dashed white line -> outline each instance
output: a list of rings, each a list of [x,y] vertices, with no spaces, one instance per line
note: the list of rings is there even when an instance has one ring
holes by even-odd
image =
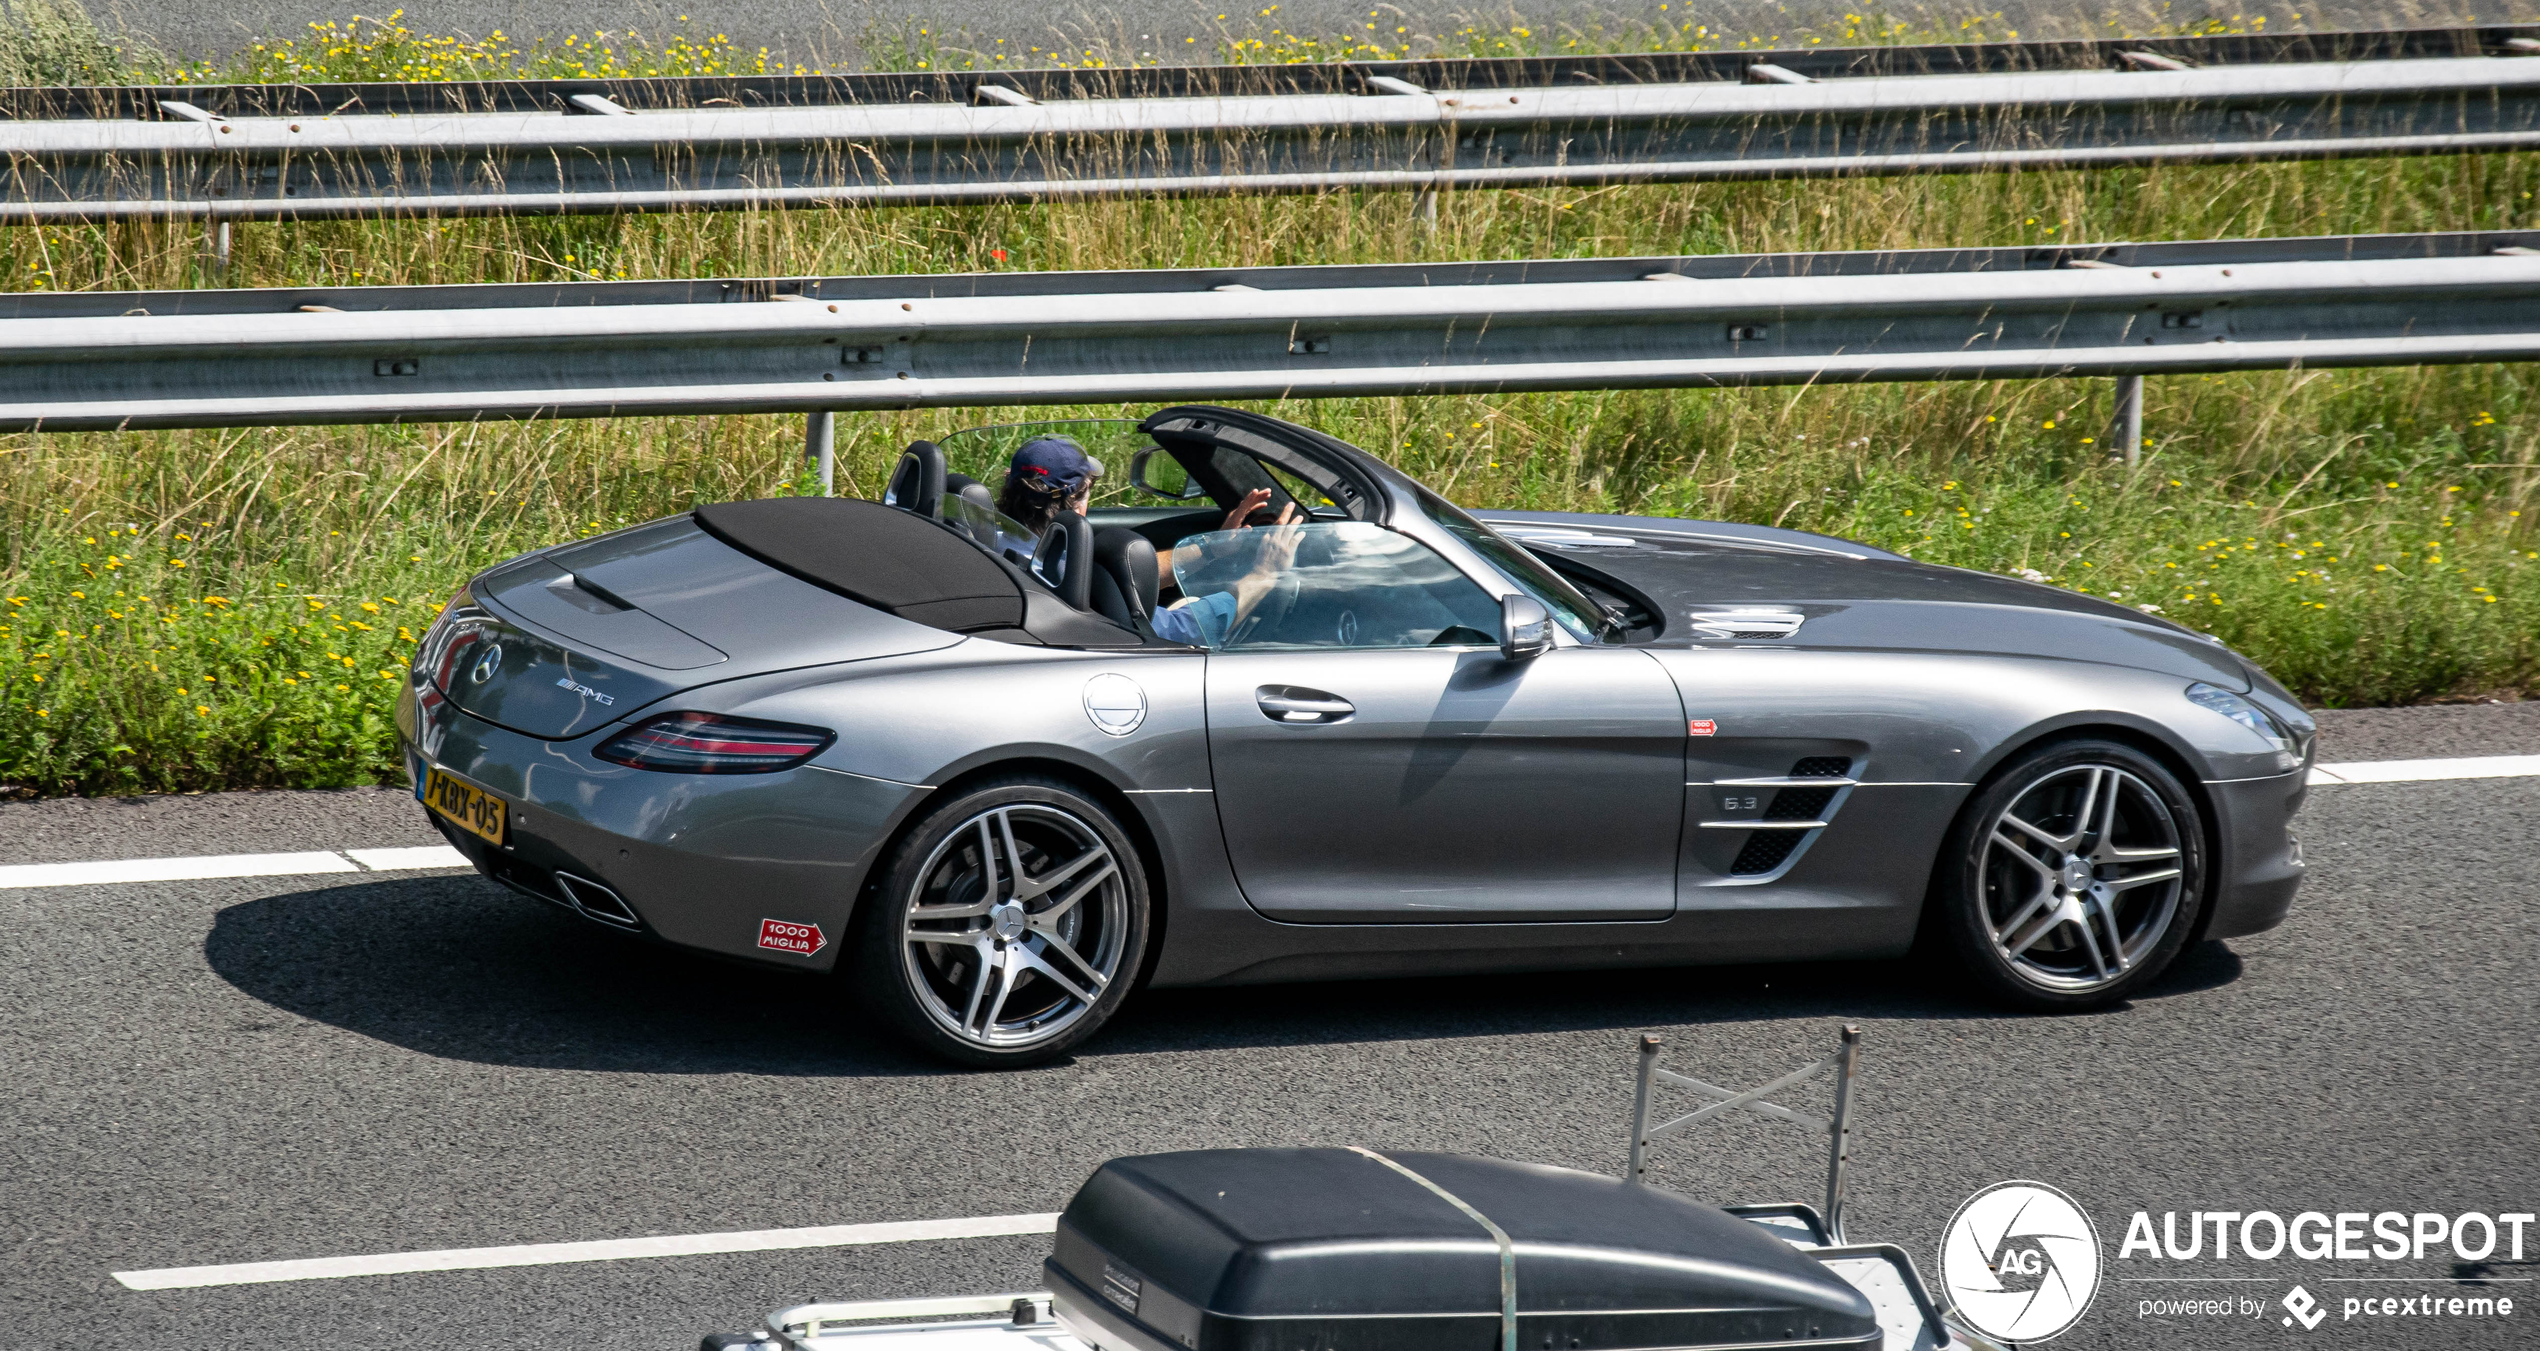
[[[472,865],[448,845],[286,853],[218,855],[48,864],[0,865],[0,890],[85,885],[181,881],[244,877],[467,868]],[[2334,763],[2314,766],[2307,781],[2312,785],[2367,784],[2540,776],[2540,754]]]
[[[662,1236],[613,1240],[457,1249],[113,1272],[114,1278],[130,1290],[164,1290],[437,1271],[471,1270],[681,1256],[866,1245],[902,1242],[1052,1233],[1058,1215],[1045,1213]]]
[[[222,878],[352,873],[471,867],[458,851],[445,845],[427,847],[196,856],[0,866],[0,889],[202,880]]]
[[[2516,777],[2540,775],[2540,755],[2499,756],[2354,762],[2314,766],[2309,781],[2313,784],[2351,783],[2358,784]]]

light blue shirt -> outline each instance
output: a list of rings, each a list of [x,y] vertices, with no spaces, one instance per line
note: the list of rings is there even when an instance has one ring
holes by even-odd
[[[1214,649],[1222,645],[1236,613],[1237,601],[1231,590],[1187,599],[1159,611],[1152,617],[1152,625],[1158,636],[1167,640]]]

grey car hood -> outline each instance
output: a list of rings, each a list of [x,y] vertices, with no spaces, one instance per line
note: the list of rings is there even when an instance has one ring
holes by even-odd
[[[463,710],[516,731],[545,738],[575,737],[695,686],[774,671],[931,650],[964,641],[961,635],[900,619],[769,567],[708,535],[685,515],[511,560],[480,575],[469,587],[492,627],[479,645],[501,642],[502,653],[484,681],[453,673],[443,689]]]
[[[1821,536],[1746,527],[1736,536],[1709,522],[1511,513],[1490,517],[1503,531],[1555,562],[1606,575],[1642,595],[1667,618],[1661,643],[1704,641],[1689,626],[1697,615],[1744,608],[1785,610],[1805,616],[1796,633],[1771,645],[1862,650],[1980,653],[2092,661],[2157,671],[2245,692],[2251,683],[2247,666],[2220,643],[2133,608],[2072,591],[1996,574],[1931,564]]]

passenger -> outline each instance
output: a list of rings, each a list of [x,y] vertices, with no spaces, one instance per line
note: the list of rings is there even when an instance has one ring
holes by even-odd
[[[1071,438],[1055,435],[1028,440],[1014,452],[996,507],[1037,537],[1060,511],[1086,512],[1094,482],[1102,473],[1102,466]]]

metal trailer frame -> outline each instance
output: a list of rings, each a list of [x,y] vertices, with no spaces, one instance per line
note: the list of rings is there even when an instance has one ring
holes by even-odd
[[[2540,231],[1982,249],[1122,272],[0,295],[0,430],[71,430],[909,408],[2091,376],[2540,360]],[[2134,457],[2141,393],[2120,398],[2117,453]],[[818,462],[827,426],[814,417],[805,448]]]
[[[439,86],[438,95],[352,85],[321,91],[257,86],[7,93],[0,148],[9,176],[0,222],[195,218],[211,226],[262,219],[570,213],[1038,201],[1110,196],[1410,190],[1430,220],[1444,191],[1528,186],[1953,172],[2494,151],[2540,146],[2540,62],[2493,58],[2540,52],[2540,26],[2219,41],[1993,44],[1935,48],[1336,65],[1270,80],[1245,67],[1128,71],[1102,81],[1074,72],[662,81],[543,81]]]
[[[1739,1108],[1817,1130],[1829,1136],[1829,1158],[1823,1211],[1809,1217],[1805,1206],[1782,1204],[1764,1207],[1730,1207],[1731,1212],[1746,1215],[1777,1214],[1809,1219],[1827,1242],[1843,1244],[1845,1173],[1849,1159],[1852,1086],[1857,1069],[1860,1028],[1848,1024],[1842,1027],[1836,1049],[1821,1059],[1760,1086],[1742,1091],[1728,1090],[1659,1066],[1662,1038],[1645,1034],[1639,1040],[1633,1121],[1626,1176],[1632,1182],[1648,1184],[1646,1150],[1658,1139],[1679,1133],[1696,1122]],[[1765,1097],[1829,1073],[1834,1076],[1834,1104],[1830,1119],[1781,1105]],[[1663,1083],[1688,1089],[1714,1100],[1710,1104],[1654,1127],[1649,1123],[1655,1088]]]

